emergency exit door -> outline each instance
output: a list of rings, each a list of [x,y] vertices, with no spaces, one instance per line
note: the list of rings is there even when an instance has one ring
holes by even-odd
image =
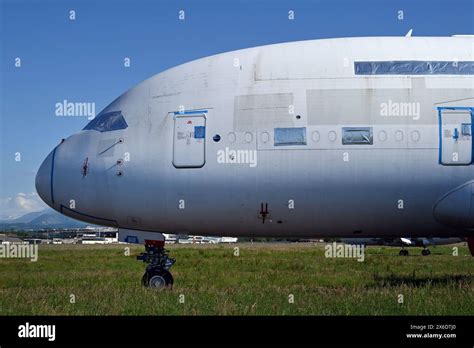
[[[447,107],[445,108],[439,108],[440,136],[440,163],[444,165],[468,165],[472,163],[472,108],[456,107],[451,108]]]
[[[206,119],[202,113],[201,115],[176,115],[174,121],[173,154],[173,165],[177,168],[198,168],[204,166],[205,162],[205,141]]]

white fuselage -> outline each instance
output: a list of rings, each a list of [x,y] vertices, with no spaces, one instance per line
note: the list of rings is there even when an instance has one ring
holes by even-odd
[[[474,39],[470,37],[375,37],[304,41],[258,47],[221,54],[185,64],[163,72],[141,83],[111,103],[101,114],[120,112],[127,124],[110,128],[107,120],[96,129],[83,130],[69,137],[48,156],[37,174],[37,189],[41,197],[52,207],[71,217],[93,223],[135,230],[221,236],[354,237],[401,236],[472,236],[474,213],[471,209],[473,183],[471,119],[474,102],[472,64]],[[360,62],[383,62],[371,73],[356,73]],[[395,71],[385,70],[384,64],[393,64]],[[400,73],[399,69],[414,69],[412,73]]]

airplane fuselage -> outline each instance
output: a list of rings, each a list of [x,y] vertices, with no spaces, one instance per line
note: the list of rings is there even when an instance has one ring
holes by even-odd
[[[380,37],[367,38],[317,40],[265,46],[231,52],[197,60],[163,72],[143,82],[114,101],[96,117],[96,123],[60,143],[42,164],[37,179],[38,192],[50,206],[68,216],[92,223],[134,230],[201,235],[291,237],[472,236],[474,213],[471,209],[474,176],[471,127],[474,104],[473,37]]]

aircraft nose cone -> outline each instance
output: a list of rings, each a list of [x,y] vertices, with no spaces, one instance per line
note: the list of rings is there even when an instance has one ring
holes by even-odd
[[[41,199],[47,204],[52,207],[53,205],[53,200],[52,179],[54,155],[54,149],[46,158],[41,165],[38,171],[36,176],[35,183],[36,190]]]

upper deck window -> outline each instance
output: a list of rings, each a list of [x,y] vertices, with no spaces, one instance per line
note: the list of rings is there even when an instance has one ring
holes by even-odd
[[[474,75],[474,61],[373,61],[371,62],[354,62],[354,70],[356,75]]]
[[[128,126],[123,116],[121,111],[115,111],[113,112],[109,112],[101,114],[97,116],[86,125],[82,130],[95,130],[101,132],[111,131],[115,130],[124,129],[128,127]]]

